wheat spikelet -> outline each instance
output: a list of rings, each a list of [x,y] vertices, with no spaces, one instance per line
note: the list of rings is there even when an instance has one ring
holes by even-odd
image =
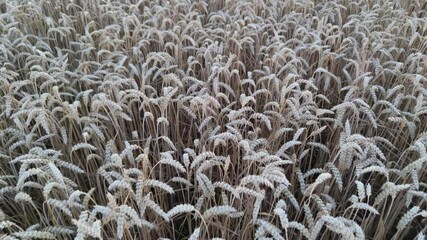
[[[352,204],[349,208],[361,209],[366,210],[374,214],[378,215],[379,213],[375,208],[365,203],[357,202],[356,202]]]
[[[266,197],[263,194],[251,189],[244,187],[238,186],[237,188],[236,186],[236,190],[241,194],[242,193],[244,193],[248,195],[253,196],[257,198],[261,198],[259,199]]]
[[[26,193],[22,192],[20,192],[15,195],[15,202],[19,203],[20,202],[24,202],[33,203],[33,201],[30,195]]]
[[[191,240],[195,240],[199,239],[200,234],[201,230],[200,227],[195,229],[194,229],[193,233],[191,235],[188,239]]]
[[[288,218],[286,211],[286,204],[283,200],[279,200],[274,210],[274,214],[278,216],[279,216],[280,221],[281,225],[281,227],[285,229],[288,228],[289,221]]]
[[[74,219],[72,219],[72,223],[77,226],[78,230],[78,233],[77,235],[78,237],[80,233],[82,236],[83,234],[82,239],[84,235],[87,235],[91,236],[95,238],[101,238],[101,223],[99,220],[93,223],[91,228],[86,222],[83,222],[82,219],[80,219],[78,221]]]
[[[321,173],[316,179],[314,183],[310,184],[307,188],[305,192],[306,196],[308,194],[311,194],[317,186],[321,184],[325,181],[331,178],[333,176],[329,173]]]
[[[79,144],[75,144],[72,148],[72,151],[76,151],[82,149],[88,149],[94,151],[98,149],[94,146],[88,143],[77,143]]]
[[[208,158],[215,158],[216,155],[212,152],[205,152],[200,154],[193,160],[193,162],[191,164],[190,169],[193,169],[196,165],[200,164],[200,163]]]
[[[274,189],[274,185],[266,178],[262,176],[252,175],[248,176],[247,176],[241,179],[240,182],[241,185],[246,185],[250,183],[257,184],[263,184],[270,188]]]
[[[203,214],[203,218],[208,219],[215,216],[225,215],[232,218],[235,218],[243,216],[243,213],[239,213],[234,207],[227,205],[220,205],[222,206],[217,206],[207,209]]]
[[[144,185],[146,185],[152,187],[156,187],[161,189],[171,194],[174,194],[175,192],[172,187],[171,187],[165,183],[162,182],[157,180],[149,179],[144,181]]]
[[[260,193],[260,196],[262,197],[257,197],[255,200],[254,207],[252,213],[252,218],[254,221],[258,219],[258,215],[260,210],[261,210],[261,206],[263,199],[264,201],[265,196],[265,192],[263,189]]]
[[[109,191],[120,190],[132,190],[132,188],[130,184],[125,180],[115,180],[109,185],[108,189]]]
[[[67,215],[71,217],[73,216],[73,215],[69,207],[67,202],[55,199],[49,198],[47,201],[48,204],[58,209],[59,209]]]
[[[67,227],[57,226],[48,226],[50,227],[43,228],[43,231],[49,232],[55,235],[60,235],[73,234],[76,232],[72,229]]]
[[[13,233],[13,235],[20,238],[39,239],[56,239],[54,235],[48,232],[42,231],[30,231],[26,230],[28,231],[17,232]]]
[[[196,176],[196,178],[199,184],[199,186],[202,190],[204,195],[207,196],[213,196],[215,192],[214,187],[212,183],[208,177],[205,174],[201,173],[197,173]]]
[[[234,187],[229,184],[225,182],[217,182],[213,183],[214,188],[215,187],[218,187],[225,190],[230,191],[233,195],[235,197],[238,199],[240,199],[239,193]]]
[[[170,181],[184,184],[185,185],[192,187],[194,185],[191,182],[186,179],[179,177],[175,177],[171,179],[170,180]]]
[[[365,199],[366,195],[365,190],[365,186],[362,182],[358,181],[355,181],[358,193],[359,200],[362,201]]]
[[[262,219],[257,219],[255,223],[261,226],[265,229],[265,231],[272,235],[274,238],[275,239],[286,239],[281,236],[281,230],[274,225],[270,223],[269,222]]]
[[[176,206],[175,207],[168,211],[167,216],[170,218],[174,217],[176,215],[183,213],[188,213],[196,210],[196,209],[193,205],[185,204],[181,204]]]
[[[401,218],[397,226],[397,230],[400,231],[402,231],[412,220],[420,211],[420,209],[418,206],[414,206],[407,212]]]

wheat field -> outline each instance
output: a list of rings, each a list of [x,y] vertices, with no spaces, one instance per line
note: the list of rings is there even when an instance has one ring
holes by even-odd
[[[151,0],[0,0],[0,239],[255,239],[300,240],[335,239],[424,240],[427,232],[427,1],[423,0]]]

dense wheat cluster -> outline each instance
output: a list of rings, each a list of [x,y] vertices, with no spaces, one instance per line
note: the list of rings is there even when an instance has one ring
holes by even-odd
[[[214,0],[210,1],[194,0],[77,0],[11,1],[1,0],[0,10],[0,239],[346,239],[426,239],[427,221],[427,2],[423,0],[288,0]]]

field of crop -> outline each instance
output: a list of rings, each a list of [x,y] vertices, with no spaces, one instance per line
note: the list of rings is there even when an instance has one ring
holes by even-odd
[[[312,240],[327,239],[424,240],[427,231],[427,0],[160,0],[0,0],[0,239],[243,239]]]

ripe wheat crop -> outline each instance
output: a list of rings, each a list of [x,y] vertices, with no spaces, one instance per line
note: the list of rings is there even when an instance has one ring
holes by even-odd
[[[426,239],[427,230],[427,2],[423,0],[90,0],[0,0],[0,239],[278,239],[292,240],[343,239],[374,239],[379,240]]]

